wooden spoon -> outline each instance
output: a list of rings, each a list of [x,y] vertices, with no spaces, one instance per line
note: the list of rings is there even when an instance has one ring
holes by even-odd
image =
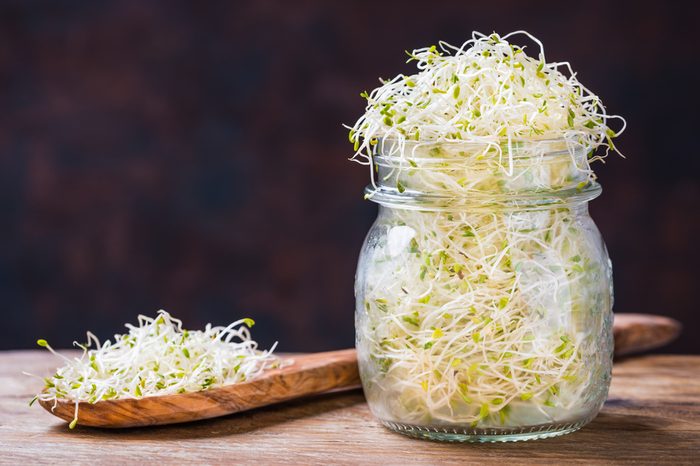
[[[359,387],[360,383],[355,349],[316,353],[289,357],[294,363],[281,368],[269,370],[253,380],[197,392],[129,399],[106,400],[92,404],[85,402],[79,403],[78,410],[79,417],[78,424],[87,426],[115,428],[179,423],[212,418],[306,396],[318,394],[332,390]],[[41,405],[51,413],[67,421],[73,421],[76,403],[59,400],[54,409],[54,401],[40,401]]]
[[[124,399],[101,401],[94,404],[79,402],[79,425],[114,428],[170,424],[206,419],[248,410],[259,407],[334,390],[355,388],[360,386],[356,353],[354,349],[337,351],[308,354],[288,357],[294,362],[282,368],[270,370],[250,381],[192,393],[146,397],[139,399]],[[616,314],[614,324],[615,354],[625,354],[646,350],[665,344],[676,336],[680,329],[680,324],[672,319],[656,316],[637,314]],[[67,421],[74,419],[75,403],[59,400],[54,407],[54,401],[40,401],[41,405],[49,412]]]

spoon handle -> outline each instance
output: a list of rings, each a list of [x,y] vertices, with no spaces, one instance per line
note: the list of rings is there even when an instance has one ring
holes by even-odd
[[[358,371],[356,351],[352,349],[345,349],[336,351],[307,354],[289,357],[293,361],[292,365],[270,373],[247,384],[232,385],[230,390],[245,399],[246,409],[335,390],[359,387],[361,383]]]
[[[674,340],[680,332],[682,327],[678,321],[668,317],[649,314],[617,313],[614,318],[613,332],[615,345],[615,355],[619,356],[637,353],[660,347]]]

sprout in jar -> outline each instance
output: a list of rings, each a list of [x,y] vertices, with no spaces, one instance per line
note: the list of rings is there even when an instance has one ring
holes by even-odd
[[[350,130],[356,161],[370,165],[372,182],[366,194],[385,206],[366,243],[358,269],[357,341],[365,392],[376,415],[385,421],[423,425],[449,424],[479,428],[537,425],[580,418],[599,398],[598,380],[605,379],[612,344],[601,336],[610,319],[610,268],[605,251],[584,203],[601,192],[589,163],[617,150],[612,140],[624,130],[624,118],[607,114],[601,100],[580,83],[567,62],[546,62],[541,42],[523,31],[502,36],[477,34],[459,48],[445,43],[409,53],[409,62],[417,61],[418,74],[400,75],[364,96],[368,102],[365,113]],[[539,44],[538,57],[529,57],[524,48],[508,41],[521,34]],[[614,132],[608,125],[613,118],[622,121],[622,128]]]

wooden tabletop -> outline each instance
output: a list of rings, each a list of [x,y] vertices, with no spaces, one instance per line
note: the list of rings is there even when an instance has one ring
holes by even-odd
[[[40,351],[0,352],[0,464],[132,464],[217,464],[226,463],[249,464],[415,464],[483,463],[492,464],[595,463],[700,464],[700,356],[645,356],[619,361],[615,365],[610,396],[600,415],[590,424],[577,433],[546,440],[500,444],[446,444],[410,439],[386,430],[374,420],[365,403],[361,391],[325,395],[207,421],[165,427],[118,430],[102,430],[78,426],[74,431],[36,405],[29,409],[28,402],[42,386],[41,380],[22,375],[21,370],[45,376],[58,364],[52,355]]]

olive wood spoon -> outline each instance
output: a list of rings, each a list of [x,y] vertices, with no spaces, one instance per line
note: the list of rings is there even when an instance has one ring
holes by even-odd
[[[281,368],[268,370],[252,380],[196,392],[157,396],[150,396],[137,399],[129,398],[101,401],[92,404],[82,401],[78,407],[78,425],[113,428],[144,426],[180,423],[211,418],[248,410],[259,407],[334,390],[359,387],[360,383],[355,349],[315,353],[286,357],[294,362]],[[62,419],[72,422],[75,411],[75,402],[58,400],[54,409],[54,401],[39,401],[43,408]]]
[[[322,393],[328,391],[354,388],[360,385],[355,349],[344,350],[284,357],[294,362],[281,368],[267,371],[253,380],[197,392],[130,399],[100,401],[94,404],[79,402],[79,425],[112,428],[144,426],[180,423],[217,417],[289,400]],[[680,331],[680,324],[675,320],[661,316],[638,314],[616,314],[613,328],[616,355],[628,354],[658,347],[674,339]],[[54,401],[40,401],[41,405],[49,412],[69,422],[74,418],[75,406],[73,402],[59,400],[54,407]]]

